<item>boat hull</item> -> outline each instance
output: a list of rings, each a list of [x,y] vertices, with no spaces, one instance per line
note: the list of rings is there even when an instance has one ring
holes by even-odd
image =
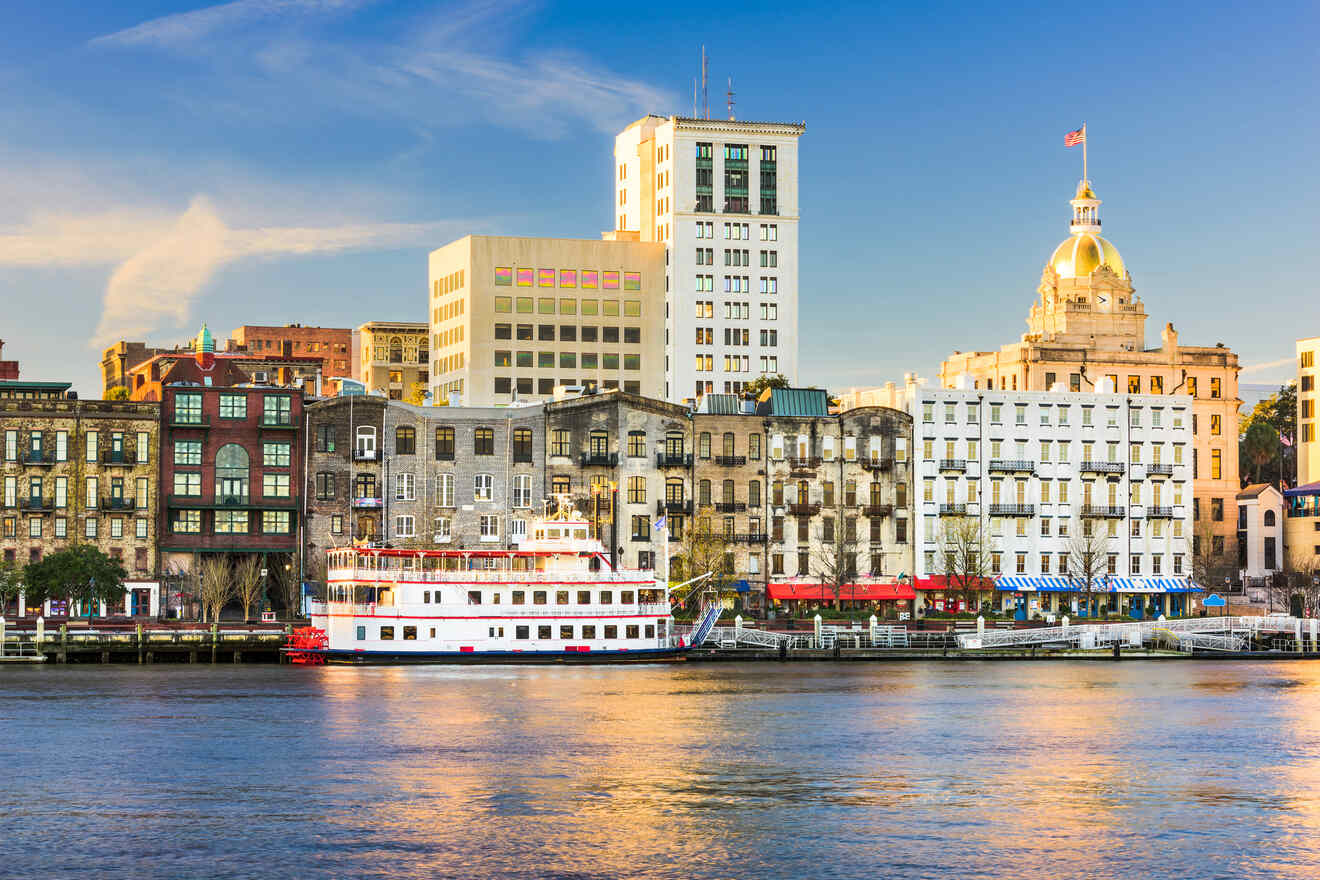
[[[684,660],[689,649],[684,647],[608,651],[447,651],[425,652],[415,651],[399,652],[364,650],[342,650],[326,649],[308,652],[323,657],[326,663],[349,665],[454,665],[489,664],[501,665],[518,664],[592,665],[673,662]]]

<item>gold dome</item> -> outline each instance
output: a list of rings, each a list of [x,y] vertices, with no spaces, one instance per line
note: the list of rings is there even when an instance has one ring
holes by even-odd
[[[1090,181],[1084,179],[1079,182],[1074,199],[1097,199],[1090,185]]]
[[[1123,261],[1116,248],[1106,240],[1097,235],[1087,232],[1079,232],[1069,237],[1056,248],[1048,262],[1062,279],[1088,276],[1101,265],[1105,265],[1120,278],[1127,277]]]

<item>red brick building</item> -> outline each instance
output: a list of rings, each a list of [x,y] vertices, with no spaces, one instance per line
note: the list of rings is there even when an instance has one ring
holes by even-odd
[[[0,380],[17,380],[19,377],[19,362],[0,359]],[[0,339],[0,355],[3,354],[4,341]]]
[[[323,358],[312,355],[286,356],[278,353],[252,352],[238,350],[217,352],[209,330],[204,326],[192,345],[153,355],[128,369],[126,383],[132,400],[163,401],[163,386],[176,380],[173,372],[177,365],[194,363],[198,349],[204,347],[217,364],[228,363],[243,374],[242,382],[299,389],[305,395],[314,396],[335,393],[337,382],[328,388],[324,380]]]
[[[176,361],[161,381],[161,468],[162,516],[159,530],[162,567],[168,578],[194,572],[203,554],[279,554],[266,560],[267,566],[290,566],[291,577],[297,575],[301,514],[299,491],[303,469],[303,396],[300,389],[252,385],[235,363],[204,349],[201,337],[195,358]]]
[[[232,332],[231,339],[234,347],[226,351],[245,351],[249,354],[293,358],[317,357],[322,359],[322,372],[325,377],[352,377],[351,347],[352,331],[347,328],[310,327],[299,324],[288,324],[283,326],[243,325]]]

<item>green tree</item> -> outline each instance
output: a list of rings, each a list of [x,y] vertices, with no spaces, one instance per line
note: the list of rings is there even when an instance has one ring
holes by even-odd
[[[16,566],[11,564],[0,564],[0,614],[10,602],[15,601],[23,589],[22,571]]]
[[[117,386],[110,389],[105,396],[105,400],[114,401],[124,401],[130,399],[130,394],[128,388],[123,386]]]
[[[1293,384],[1280,387],[1279,391],[1259,401],[1239,423],[1239,434],[1240,472],[1245,473],[1252,472],[1250,465],[1255,449],[1246,447],[1246,438],[1256,425],[1264,424],[1274,431],[1276,438],[1276,458],[1271,460],[1273,466],[1264,468],[1256,477],[1257,482],[1271,482],[1282,481],[1290,485],[1296,484],[1296,459],[1295,442],[1297,411],[1297,391]]]
[[[744,386],[744,393],[757,398],[767,389],[785,389],[790,387],[789,381],[783,374],[777,374],[773,376],[761,375]]]
[[[406,400],[407,403],[417,406],[425,406],[427,399],[427,387],[425,383],[419,382],[415,382],[411,384],[409,393]]]
[[[1240,443],[1240,471],[1245,475],[1249,474],[1251,482],[1272,482],[1278,475],[1277,461],[1281,448],[1279,434],[1268,420],[1256,419],[1243,434]]]
[[[90,544],[79,544],[49,555],[37,562],[28,564],[23,571],[26,599],[30,604],[39,604],[50,598],[67,598],[85,604],[90,619],[97,604],[104,600],[107,604],[122,600],[124,593],[123,583],[128,573],[120,562],[109,557]]]

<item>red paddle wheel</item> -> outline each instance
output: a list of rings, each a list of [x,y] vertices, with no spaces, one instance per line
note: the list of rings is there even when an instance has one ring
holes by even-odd
[[[314,627],[309,626],[295,628],[289,636],[283,649],[291,663],[302,665],[320,665],[325,663],[324,651],[328,646],[328,635],[324,630]]]

